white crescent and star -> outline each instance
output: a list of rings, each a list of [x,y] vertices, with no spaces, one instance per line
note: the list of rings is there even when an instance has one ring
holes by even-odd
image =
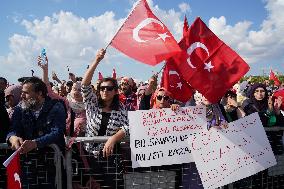
[[[14,178],[15,182],[18,181],[20,185],[20,189],[21,187],[21,182],[20,177],[18,173],[14,173]]]
[[[208,56],[209,56],[209,51],[208,49],[203,43],[199,42],[194,42],[194,44],[193,42],[187,50],[187,54],[188,52],[189,58],[187,60],[188,65],[192,68],[196,68],[191,62],[190,57],[194,50],[198,48],[201,48],[205,50]],[[205,69],[209,72],[212,71],[210,70],[214,68],[214,67],[211,63],[211,61],[207,63],[203,63],[205,64],[204,69]]]
[[[172,75],[177,75],[179,78],[180,80],[180,77],[178,73],[179,72],[177,72],[173,70],[169,70],[169,76]],[[183,83],[179,82],[178,81],[177,86],[176,88],[180,88],[181,90],[182,86],[182,84]],[[170,85],[170,87],[175,87],[171,85]]]
[[[140,38],[139,33],[139,31],[145,27],[147,25],[151,23],[154,23],[159,24],[164,30],[164,27],[163,22],[162,24],[159,20],[152,18],[147,18],[145,19],[138,24],[133,30],[133,39],[137,41],[137,42],[144,43],[148,41],[149,40],[144,40]],[[167,40],[165,39],[171,36],[167,35],[167,31],[166,33],[157,33],[158,36],[160,36],[156,38],[156,40],[161,39],[164,41]]]

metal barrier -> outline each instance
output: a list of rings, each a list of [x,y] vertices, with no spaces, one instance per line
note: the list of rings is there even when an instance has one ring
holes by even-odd
[[[110,137],[101,137],[80,137],[73,139],[75,143],[72,145],[72,149],[66,151],[65,160],[67,180],[67,186],[62,186],[60,182],[62,181],[64,171],[62,170],[61,161],[62,154],[57,146],[52,145],[52,152],[49,152],[45,157],[51,166],[57,165],[53,177],[57,175],[55,180],[58,189],[65,188],[72,189],[90,189],[107,188],[104,181],[111,182],[113,188],[127,188],[144,189],[151,188],[155,189],[160,188],[180,188],[193,189],[202,188],[202,184],[197,170],[194,163],[155,167],[139,168],[133,169],[131,166],[129,139],[124,140],[119,147],[117,146],[115,153],[115,158],[106,160],[100,157],[94,158],[94,155],[83,150],[83,144],[88,142],[91,143],[103,143]],[[258,189],[267,188],[271,189],[284,188],[284,154],[276,155],[277,165],[259,173],[221,188],[225,189],[254,188]],[[40,171],[42,165],[38,165],[34,170],[37,170],[37,175],[32,175],[36,178],[30,180],[37,189],[37,184],[42,183],[48,180],[48,175],[42,176],[46,173]],[[0,144],[0,161],[4,162],[12,152],[6,144]],[[20,160],[25,161],[29,164],[37,163],[39,153],[27,153],[29,154]],[[1,162],[0,175],[0,188],[5,188],[6,177],[4,168]],[[268,132],[276,132],[283,131],[284,127],[273,127],[264,129]],[[101,170],[105,172],[105,176],[100,173]],[[25,164],[22,169],[26,169]],[[106,177],[112,178],[111,180]]]
[[[155,167],[139,168],[133,169],[131,166],[129,140],[127,139],[122,142],[120,149],[120,157],[122,157],[123,173],[117,172],[118,168],[114,169],[112,173],[108,174],[113,174],[120,175],[120,178],[123,178],[123,185],[118,185],[114,188],[129,188],[142,189],[151,188],[155,189],[160,188],[181,188],[192,189],[203,188],[199,175],[194,163]],[[227,189],[237,189],[241,188],[245,189],[250,188],[258,188],[256,189],[269,188],[273,189],[280,188],[284,189],[284,154],[276,155],[277,165],[257,174],[220,188]],[[89,173],[92,167],[86,168],[81,160],[72,160],[72,149],[66,153],[67,186],[68,189],[72,187],[72,183],[85,189],[95,188],[98,186],[86,186],[86,180],[93,177],[96,181],[96,176],[99,176],[98,173]],[[91,143],[99,143],[106,142],[109,137],[101,137],[80,137],[73,139],[76,144],[82,148],[83,144],[88,142]],[[283,131],[284,127],[271,127],[264,129],[268,132],[274,132]],[[95,155],[84,152],[84,157],[88,158]],[[113,167],[105,167],[105,169],[110,169]],[[107,186],[101,185],[101,189]],[[96,183],[100,183],[99,179]],[[92,161],[98,161],[97,159]],[[92,168],[96,170],[96,167]]]
[[[21,155],[21,166],[22,172],[25,176],[26,179],[21,180],[23,188],[31,189],[36,188],[36,189],[41,188],[55,188],[59,189],[66,188],[66,186],[62,186],[62,183],[67,179],[63,179],[62,172],[65,176],[65,171],[62,170],[62,159],[64,159],[61,151],[57,145],[53,144],[43,149],[35,150],[30,152],[24,155]],[[13,152],[8,146],[7,144],[1,143],[0,144],[0,189],[6,189],[6,179],[7,181],[6,173],[6,169],[2,164]],[[46,170],[47,166],[49,170],[52,170],[52,174]]]

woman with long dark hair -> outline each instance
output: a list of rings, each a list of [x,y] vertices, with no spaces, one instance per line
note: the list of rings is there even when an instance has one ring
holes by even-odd
[[[94,159],[90,163],[95,172],[102,174],[103,182],[99,183],[105,187],[114,188],[123,187],[123,183],[117,181],[122,181],[122,174],[115,174],[113,175],[108,173],[110,167],[116,167],[120,160],[115,150],[119,147],[118,142],[125,137],[128,132],[128,121],[127,112],[123,106],[119,101],[118,90],[118,85],[116,79],[110,78],[103,78],[99,83],[97,87],[97,94],[93,93],[93,89],[91,85],[91,81],[95,70],[102,59],[104,58],[105,50],[101,49],[87,71],[82,81],[82,87],[83,97],[86,108],[87,121],[86,134],[87,137],[102,136],[111,136],[105,144],[88,143],[84,146],[86,150],[94,155]],[[102,180],[97,178],[96,178],[96,180]]]

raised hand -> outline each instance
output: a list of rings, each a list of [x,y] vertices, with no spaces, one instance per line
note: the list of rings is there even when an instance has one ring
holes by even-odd
[[[276,98],[273,105],[274,105],[274,109],[276,113],[280,112],[280,108],[282,104],[282,99],[284,99],[280,96],[277,98]]]
[[[44,70],[48,70],[48,59],[46,56],[46,64],[44,64],[43,65],[41,56],[38,56],[37,61],[38,62],[38,66],[42,68]]]
[[[233,98],[229,96],[227,99],[227,103],[228,105],[236,108],[237,106],[238,108],[238,104],[237,101]]]
[[[148,82],[149,84],[146,90],[145,89],[145,94],[148,95],[153,94],[157,87],[157,79],[158,75],[156,74],[155,74],[152,76],[151,77]]]
[[[273,111],[273,101],[272,96],[269,96],[268,101],[268,109],[269,111]]]
[[[103,59],[106,52],[106,50],[102,49],[100,49],[97,54],[96,56],[96,60],[95,58],[96,62],[99,62]]]

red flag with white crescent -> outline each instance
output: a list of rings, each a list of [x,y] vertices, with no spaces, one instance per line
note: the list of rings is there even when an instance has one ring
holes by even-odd
[[[274,83],[276,86],[280,86],[280,81],[279,80],[272,70],[270,70],[270,72],[269,79],[274,81]]]
[[[6,168],[7,176],[7,189],[20,189],[22,188],[21,181],[21,174],[20,159],[20,155],[19,151],[15,151],[3,164]]]
[[[101,80],[103,79],[103,76],[101,72],[98,72],[98,79]]]
[[[113,79],[117,79],[115,78],[117,77],[115,68],[113,68],[112,77]]]
[[[176,67],[176,66],[173,59],[172,58],[168,60],[167,61],[162,75],[161,82],[161,86],[165,88],[172,94],[172,98],[173,98],[182,102],[186,102],[191,98],[193,94],[193,90],[191,86],[184,80]]]
[[[183,32],[183,36],[185,36],[185,35],[189,29],[188,20],[187,22],[187,18],[185,15],[184,20]]]
[[[221,99],[228,89],[229,89],[243,76],[248,72],[249,68],[248,64],[234,51],[216,36],[206,25],[202,20],[198,17],[190,27],[188,31],[184,36],[184,37],[179,44],[184,51],[179,55],[179,60],[175,61],[180,72],[183,77],[191,86],[202,94],[212,103],[217,103]]]
[[[171,57],[181,51],[176,41],[169,30],[152,12],[149,6],[145,0],[140,0],[118,32],[112,40],[110,44],[114,47],[128,56],[141,62],[147,64],[154,66],[162,61],[167,59]]]

